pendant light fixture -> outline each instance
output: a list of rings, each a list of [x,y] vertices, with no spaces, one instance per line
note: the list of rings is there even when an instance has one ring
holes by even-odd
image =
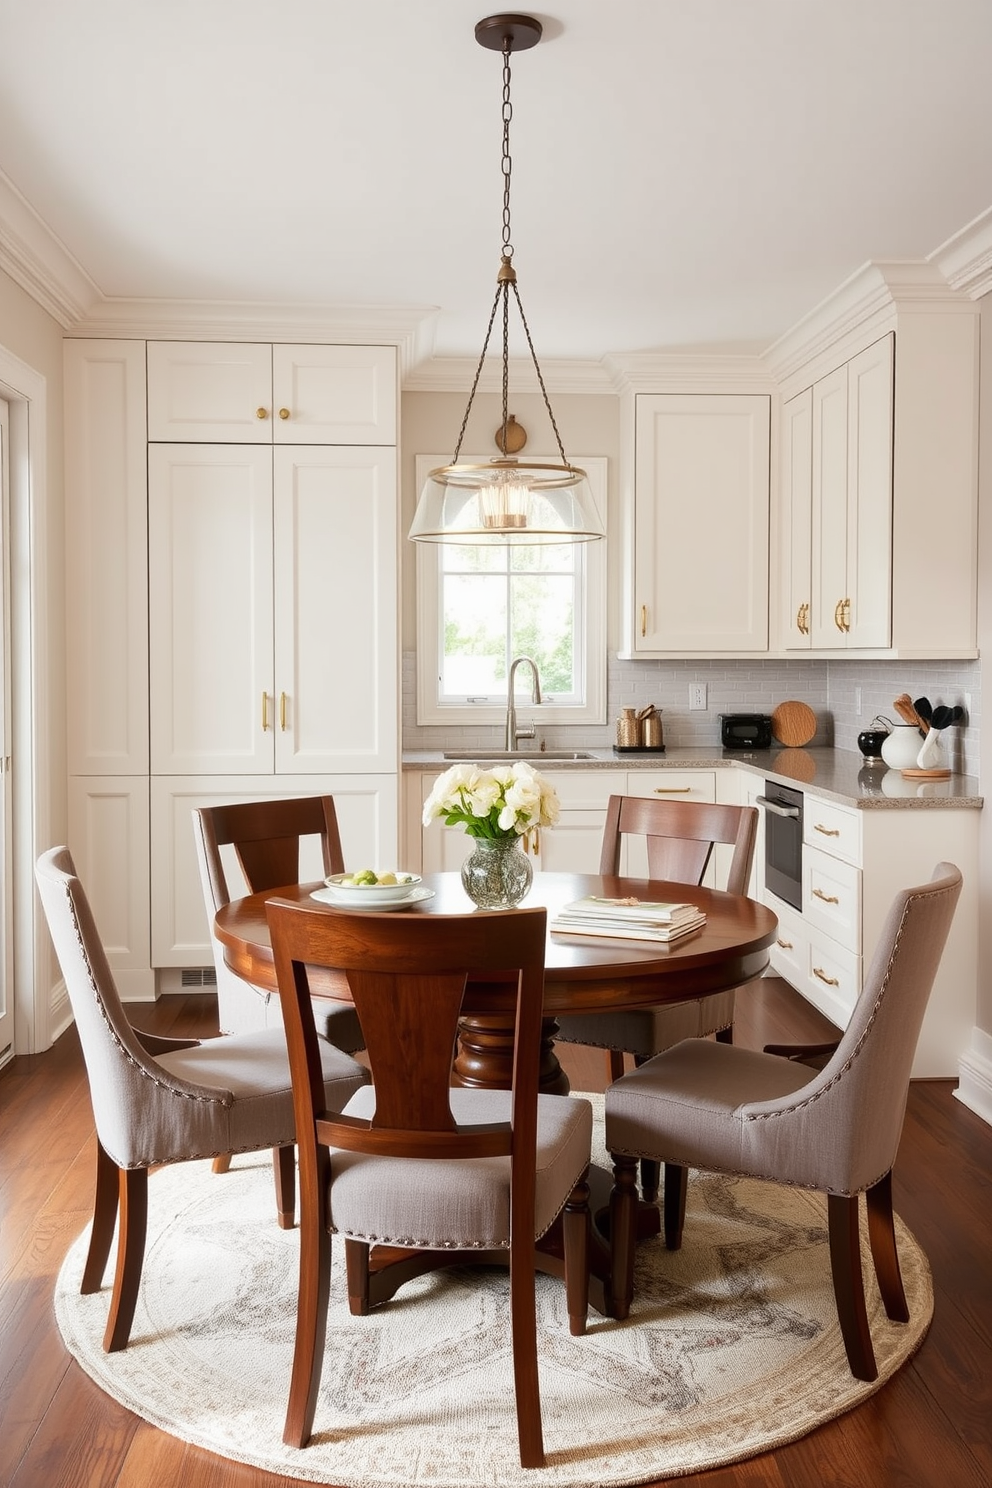
[[[511,165],[509,130],[512,116],[510,54],[534,47],[543,35],[541,23],[530,16],[500,13],[477,22],[474,37],[485,48],[502,52],[503,61],[503,204],[502,249],[495,296],[481,353],[451,464],[431,470],[423,489],[409,536],[413,541],[506,546],[588,541],[605,535],[585,471],[568,462],[521,303],[513,261],[510,208]],[[513,417],[508,414],[509,336],[509,300],[512,291],[560,456],[560,462],[519,460],[506,453],[515,441],[509,432]],[[505,454],[483,464],[459,463],[460,452],[496,317],[502,310],[502,419],[495,443]]]

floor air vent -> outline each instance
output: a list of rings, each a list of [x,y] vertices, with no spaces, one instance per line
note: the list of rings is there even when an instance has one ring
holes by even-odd
[[[181,987],[186,988],[202,987],[211,988],[216,988],[216,970],[213,966],[208,968],[186,968],[181,971]]]

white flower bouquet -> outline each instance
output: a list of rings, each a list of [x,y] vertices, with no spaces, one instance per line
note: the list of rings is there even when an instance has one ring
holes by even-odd
[[[481,839],[505,839],[521,836],[539,827],[553,826],[558,821],[560,802],[554,786],[527,763],[519,761],[509,765],[480,769],[468,764],[456,764],[438,778],[424,807],[422,824],[427,825],[437,817],[443,817],[446,825],[464,824],[467,835]]]

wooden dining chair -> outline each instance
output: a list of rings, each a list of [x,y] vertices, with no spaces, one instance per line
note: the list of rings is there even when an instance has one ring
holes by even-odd
[[[716,843],[734,847],[725,887],[729,893],[746,894],[752,866],[758,822],[757,808],[613,795],[609,800],[601,853],[600,874],[619,874],[622,839],[626,834],[646,837],[649,877],[689,885],[701,884]],[[611,1081],[624,1073],[624,1053],[631,1053],[637,1065],[686,1038],[715,1034],[718,1040],[731,1042],[736,993],[734,988],[695,999],[639,1010],[560,1016],[557,1040],[602,1047],[609,1051]],[[658,1165],[648,1160],[642,1167],[643,1196],[651,1201],[657,1198],[660,1175]]]
[[[324,876],[345,871],[334,802],[330,795],[199,807],[193,810],[194,833],[204,897],[211,928],[211,941],[216,971],[221,1032],[241,1032],[282,1022],[279,1001],[269,989],[254,986],[236,975],[226,964],[223,946],[213,933],[213,919],[219,909],[231,902],[232,896],[221,849],[232,848],[250,894],[284,887],[299,882],[301,841],[309,837],[319,840]],[[315,1000],[314,1011],[319,1034],[344,1052],[354,1053],[365,1045],[354,1006],[322,997]]]
[[[905,1322],[909,1315],[899,1267],[892,1207],[891,1172],[900,1139],[913,1060],[924,1014],[961,890],[962,876],[952,864],[940,863],[929,884],[899,892],[890,910],[848,1025],[829,1061],[818,1071],[788,1058],[702,1040],[689,1040],[653,1058],[612,1085],[606,1095],[606,1141],[615,1165],[610,1219],[615,1315],[626,1317],[632,1295],[637,1160],[646,1155],[665,1163],[664,1225],[667,1248],[678,1249],[682,1243],[688,1168],[757,1177],[826,1193],[832,1276],[841,1330],[852,1375],[868,1382],[878,1377],[863,1289],[858,1198],[866,1196],[869,1242],[883,1305],[889,1319]]]
[[[158,1165],[272,1147],[277,1156],[276,1177],[281,1222],[285,1228],[293,1223],[293,1203],[285,1204],[286,1170],[293,1167],[294,1113],[289,1061],[281,1028],[200,1041],[159,1037],[133,1029],[123,1008],[89,904],[67,847],[55,847],[40,857],[35,870],[38,889],[68,993],[85,1062],[97,1135],[97,1169],[92,1230],[80,1289],[85,1294],[100,1290],[117,1224],[118,1233],[115,1277],[103,1347],[109,1353],[127,1346],[139,1289],[145,1244],[149,1169]],[[338,1110],[368,1079],[368,1072],[350,1057],[322,1042],[314,1054],[313,1077],[324,1103]]]
[[[412,915],[322,910],[274,899],[266,905],[293,1073],[300,1180],[300,1269],[295,1350],[284,1441],[303,1447],[311,1436],[325,1344],[332,1233],[344,1235],[349,1307],[357,1316],[390,1297],[406,1280],[442,1265],[510,1263],[510,1316],[520,1458],[523,1467],[544,1466],[538,1373],[535,1298],[535,1243],[562,1214],[566,1302],[571,1333],[585,1332],[588,1289],[589,1214],[587,1181],[592,1127],[591,1105],[583,1099],[538,1094],[546,924],[545,909],[450,915]],[[320,1082],[308,979],[310,966],[344,969],[362,1022],[373,1080],[368,1101],[351,1101],[340,1115],[327,1111]],[[450,1088],[451,1062],[469,972],[485,981],[505,981],[517,1008],[511,1091]]]

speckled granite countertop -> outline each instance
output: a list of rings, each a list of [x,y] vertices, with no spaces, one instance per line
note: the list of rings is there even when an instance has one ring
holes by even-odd
[[[799,785],[809,792],[857,809],[982,809],[983,801],[976,778],[953,774],[949,780],[925,781],[904,779],[900,771],[887,769],[882,762],[868,764],[859,753],[828,748],[780,748],[752,752],[670,747],[664,754],[618,753],[611,748],[594,748],[581,751],[585,757],[573,760],[545,759],[538,753],[519,755],[544,771],[622,769],[627,771],[689,768],[716,769],[736,767],[787,785]],[[408,751],[402,757],[403,771],[442,771],[454,763],[439,751]]]

